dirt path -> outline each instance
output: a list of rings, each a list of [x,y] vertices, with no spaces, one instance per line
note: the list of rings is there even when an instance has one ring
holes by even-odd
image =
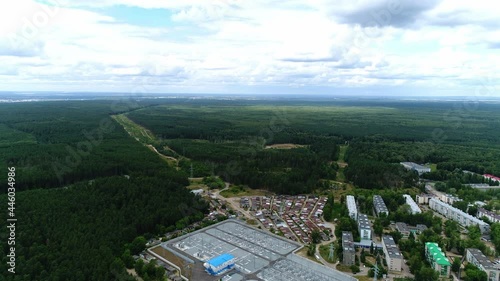
[[[225,184],[225,188],[217,191],[212,194],[218,199],[226,202],[230,205],[232,209],[238,212],[241,212],[245,217],[247,219],[256,221],[259,226],[261,226],[262,229],[266,229],[262,223],[256,218],[251,215],[250,212],[245,210],[239,206],[240,201],[240,197],[236,197],[226,198],[220,195],[220,191],[221,192],[227,189],[228,189],[230,184],[227,181]]]
[[[157,141],[153,133],[133,121],[123,114],[115,115],[114,114],[113,118],[116,122],[120,124],[129,135],[147,147],[152,151],[156,153],[162,159],[166,161],[166,162],[175,166],[178,166],[178,159],[174,157],[164,155],[157,150],[153,145]],[[175,153],[177,153],[167,146],[165,148]]]
[[[135,277],[135,279],[139,281],[143,281],[143,279],[137,275],[136,271],[134,270],[136,269],[126,269],[127,273]]]
[[[152,145],[145,145],[149,148],[154,152],[158,154],[161,158],[166,160],[169,161],[169,160],[175,162],[177,166],[178,162],[178,159],[175,158],[170,156],[167,156],[157,151],[157,149]]]

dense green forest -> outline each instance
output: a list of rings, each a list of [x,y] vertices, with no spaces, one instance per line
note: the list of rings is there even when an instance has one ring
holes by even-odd
[[[128,100],[119,102],[107,101],[47,102],[34,103],[0,104],[0,169],[0,186],[3,194],[7,188],[7,167],[16,167],[15,184],[16,189],[15,215],[17,219],[16,228],[16,275],[1,275],[8,280],[129,280],[122,263],[116,263],[116,257],[120,257],[127,249],[126,245],[140,235],[152,236],[201,220],[209,207],[185,188],[188,183],[187,174],[167,165],[154,153],[132,138],[116,123],[111,119],[110,115],[152,105],[148,101],[138,102]],[[7,273],[7,255],[10,245],[2,242],[0,271]],[[8,229],[4,227],[0,231],[0,241],[7,241]],[[7,195],[0,194],[0,205],[7,207]]]
[[[49,102],[10,104],[0,104],[0,163],[0,170],[5,171],[7,167],[13,166],[17,168],[16,187],[18,191],[33,188],[50,188],[64,185],[86,179],[92,179],[97,177],[130,174],[140,174],[160,168],[162,164],[153,153],[146,153],[139,143],[128,137],[127,133],[110,118],[110,114],[118,113],[152,105],[148,102],[131,102],[95,101],[77,102]],[[0,191],[6,191],[6,173],[0,173]]]
[[[173,181],[168,174],[156,175],[132,178],[118,177],[101,178],[90,183],[79,183],[63,189],[41,189],[19,192],[17,196],[16,213],[18,221],[16,229],[16,252],[17,258],[16,277],[7,280],[114,280],[124,272],[111,272],[110,266],[116,256],[120,256],[124,251],[124,245],[132,241],[137,236],[146,233],[165,233],[165,226],[175,225],[187,215],[191,222],[201,220],[207,204],[199,201],[184,187],[185,183]],[[6,256],[8,244],[2,243],[2,261],[0,268],[1,272],[7,272]],[[4,227],[0,233],[2,241],[6,241],[7,234]],[[6,199],[2,196],[1,205],[6,206]]]
[[[201,219],[208,206],[184,188],[188,184],[187,175],[192,172],[195,177],[216,175],[230,183],[290,194],[306,193],[329,187],[328,181],[348,181],[358,188],[396,190],[415,186],[418,178],[415,173],[404,170],[398,163],[404,161],[433,164],[437,169],[424,177],[446,181],[440,188],[461,194],[470,202],[477,194],[473,190],[462,187],[463,183],[484,182],[479,177],[465,174],[460,170],[500,175],[500,105],[480,104],[468,111],[455,102],[393,101],[388,100],[368,101],[333,100],[320,102],[302,101],[157,99],[152,100],[90,101],[65,101],[0,104],[0,171],[0,204],[6,206],[7,167],[16,167],[17,267],[18,274],[6,280],[126,280],[123,264],[115,259],[131,251],[128,244],[140,235],[151,236]],[[154,146],[162,154],[176,158],[178,167],[173,167],[131,136],[111,116],[116,114],[122,114],[154,133]],[[425,214],[420,217],[403,216],[404,212],[396,212],[400,221],[418,221],[439,229]],[[401,202],[381,192],[391,210],[396,209]],[[330,208],[329,215],[334,217],[346,212],[338,203]],[[7,246],[3,244],[1,269],[5,273]],[[0,239],[5,242],[8,230],[0,229]],[[497,193],[484,193],[484,198],[495,199]],[[370,205],[371,195],[365,195],[366,206]],[[376,224],[385,226],[387,221],[380,220]],[[275,145],[286,144],[286,149]]]
[[[477,104],[473,107],[465,107],[464,102],[383,101],[352,101],[342,100],[318,102],[290,101],[281,103],[269,101],[204,101],[192,100],[133,111],[127,115],[130,119],[154,132],[161,141],[157,148],[169,155],[185,157],[180,166],[187,172],[193,165],[195,175],[200,176],[215,174],[236,183],[283,193],[309,192],[320,185],[320,179],[335,180],[338,167],[334,164],[339,155],[339,144],[349,144],[345,159],[348,165],[344,172],[345,178],[361,188],[413,187],[419,179],[415,173],[407,171],[398,163],[404,161],[436,164],[439,172],[464,169],[480,173],[500,174],[500,145],[497,141],[500,136],[500,105],[490,104]],[[268,145],[290,143],[304,146],[296,149],[275,151],[264,148]]]

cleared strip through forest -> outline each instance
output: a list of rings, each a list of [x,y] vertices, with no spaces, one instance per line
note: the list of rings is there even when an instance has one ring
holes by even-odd
[[[160,143],[156,138],[152,132],[136,123],[130,119],[124,114],[112,115],[112,118],[122,126],[128,133],[132,137],[147,147],[151,150],[156,153],[163,159],[169,163],[175,162],[173,164],[177,165],[179,160],[174,157],[167,156],[159,152],[154,145]],[[167,149],[171,150],[170,148]]]

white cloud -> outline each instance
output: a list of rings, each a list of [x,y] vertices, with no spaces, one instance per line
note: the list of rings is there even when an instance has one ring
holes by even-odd
[[[301,1],[271,1],[141,0],[67,0],[51,0],[57,6],[47,6],[28,0],[13,1],[9,11],[0,10],[0,62],[5,68],[0,74],[0,83],[10,89],[25,89],[29,88],[63,90],[115,90],[126,91],[142,85],[152,91],[232,91],[241,88],[242,93],[253,87],[298,87],[307,91],[308,87],[334,88],[339,87],[385,87],[394,86],[425,87],[436,85],[463,92],[471,84],[478,83],[486,73],[498,78],[499,57],[494,55],[500,45],[498,29],[493,27],[497,16],[491,7],[492,1],[479,0],[475,6],[466,1],[426,1],[410,4],[396,0],[384,1],[337,1],[323,0]],[[168,25],[160,27],[142,26],[106,15],[106,8],[119,6],[168,9],[172,16]],[[393,12],[399,2],[402,9]],[[366,24],[370,20],[375,20],[376,24]],[[389,11],[390,18],[382,18]],[[145,18],[148,10],[142,10]]]

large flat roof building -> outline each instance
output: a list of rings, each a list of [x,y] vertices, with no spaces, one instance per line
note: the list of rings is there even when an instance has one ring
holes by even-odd
[[[428,227],[426,225],[422,224],[417,224],[415,228],[414,229],[416,234],[420,234],[424,231],[428,229]],[[412,231],[411,228],[410,231]]]
[[[423,166],[412,162],[400,162],[400,164],[404,166],[407,170],[410,170],[417,171],[419,175],[420,175],[424,173],[431,172],[431,169],[428,167]]]
[[[425,255],[427,260],[433,269],[438,272],[440,276],[449,276],[450,272],[451,264],[437,243],[427,242],[425,245]]]
[[[354,196],[350,195],[347,195],[346,198],[346,202],[348,210],[349,216],[350,217],[355,220],[357,220],[358,216],[358,213],[356,204]]]
[[[429,201],[429,207],[433,210],[439,213],[447,218],[458,222],[461,226],[467,227],[473,225],[478,225],[482,233],[488,232],[490,227],[487,223],[460,210],[452,206],[434,198]]]
[[[264,280],[268,281],[291,280],[297,280],[297,276],[305,280],[324,281],[355,281],[356,279],[340,271],[327,267],[294,254],[302,245],[266,231],[252,227],[238,220],[230,219],[167,241],[147,250],[149,254],[182,272],[182,279],[187,280],[201,280],[207,281],[228,280]]]
[[[407,194],[404,194],[403,196],[405,199],[406,200],[406,204],[410,206],[410,210],[412,214],[422,213],[421,212],[421,210],[411,196]]]
[[[377,216],[380,216],[380,214],[384,214],[387,216],[389,213],[388,209],[383,199],[380,195],[374,195],[373,198],[373,204],[375,212]]]
[[[358,227],[361,240],[371,240],[371,224],[366,214],[359,214],[358,217]]]
[[[493,190],[500,189],[500,186],[491,186],[488,184],[466,184],[466,185],[471,187],[475,189],[477,189],[481,191]]]
[[[233,268],[235,265],[235,258],[232,254],[225,253],[221,255],[213,258],[207,261],[203,264],[209,274],[214,275],[218,275],[228,270]]]
[[[479,249],[471,248],[467,248],[465,257],[468,262],[474,265],[486,273],[488,277],[488,281],[500,281],[500,269],[493,264]]]
[[[406,223],[402,222],[396,222],[396,230],[402,234],[402,238],[408,238],[410,234],[410,230],[407,225]]]
[[[345,231],[343,232],[342,233],[342,237],[343,257],[343,264],[346,265],[350,266],[355,264],[355,249],[353,237],[352,232]]]
[[[387,235],[383,235],[382,239],[383,251],[384,252],[388,268],[388,269],[392,271],[396,271],[400,272],[403,261],[403,257],[392,236]]]

